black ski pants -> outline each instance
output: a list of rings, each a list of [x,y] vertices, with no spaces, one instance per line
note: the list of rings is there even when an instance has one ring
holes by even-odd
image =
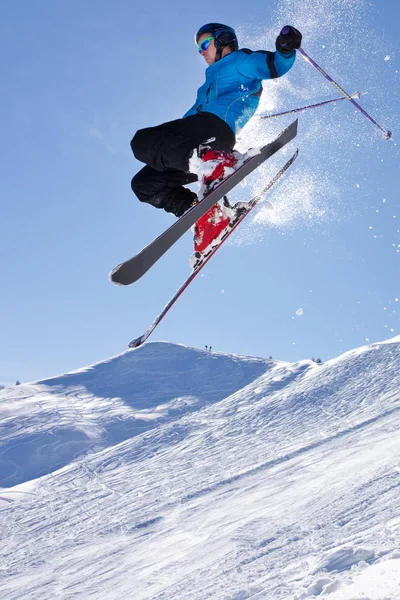
[[[197,196],[195,192],[182,186],[197,181],[197,175],[189,172],[189,161],[193,151],[203,144],[219,150],[231,151],[235,144],[235,135],[227,123],[212,113],[202,112],[195,115],[165,123],[158,126],[142,129],[136,133],[131,142],[131,147],[135,158],[147,165],[133,177],[131,184],[132,189],[141,202],[145,202],[174,214],[179,217],[189,208]]]

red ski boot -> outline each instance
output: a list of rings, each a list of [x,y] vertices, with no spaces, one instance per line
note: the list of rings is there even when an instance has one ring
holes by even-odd
[[[221,238],[231,222],[235,212],[229,204],[228,200],[225,197],[223,206],[218,202],[208,210],[196,223],[194,227],[194,253],[190,261],[190,265],[194,268],[199,259],[206,257],[213,248],[219,243]],[[233,171],[238,161],[237,156],[223,151],[210,149],[203,154],[201,176],[203,193],[207,193],[218,184]]]
[[[195,226],[194,245],[195,253],[203,253],[229,224],[231,216],[218,202],[198,220]],[[224,151],[210,149],[202,155],[202,169],[201,174],[203,191],[208,192],[225,178],[234,168],[238,161],[237,157]]]
[[[196,222],[194,232],[194,252],[202,254],[210,245],[212,248],[212,242],[217,239],[221,232],[226,228],[230,221],[230,216],[226,214],[218,202],[213,206]]]
[[[237,202],[234,206],[230,205],[228,198],[225,196],[223,200],[223,205],[217,203],[204,215],[197,221],[194,227],[194,252],[189,261],[191,268],[195,269],[199,267],[207,256],[219,245],[241,217],[248,209],[248,203],[244,202]]]
[[[210,149],[203,154],[202,159],[202,185],[207,192],[224,179],[233,170],[238,161],[237,157],[233,154],[230,154],[224,151]]]

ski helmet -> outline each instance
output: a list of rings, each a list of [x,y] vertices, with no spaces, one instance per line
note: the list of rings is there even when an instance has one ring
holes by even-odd
[[[229,46],[234,51],[238,50],[238,41],[234,29],[226,25],[218,23],[209,23],[202,26],[198,31],[195,37],[196,45],[201,35],[205,33],[209,33],[214,36],[214,41],[217,52],[216,60],[220,59],[222,54],[223,48]]]

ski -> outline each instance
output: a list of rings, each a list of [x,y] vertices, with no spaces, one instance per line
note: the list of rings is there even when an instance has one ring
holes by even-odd
[[[216,252],[243,220],[251,211],[265,196],[268,192],[284,174],[297,158],[298,154],[298,148],[293,155],[261,191],[259,194],[251,199],[236,221],[228,225],[228,226],[221,236],[217,244],[202,259],[197,261],[196,265],[191,273],[170,300],[148,329],[140,336],[129,343],[129,348],[137,348],[143,344],[151,335],[162,320],[189,285]]]
[[[197,220],[236,186],[242,180],[260,165],[293,139],[297,133],[297,119],[274,140],[257,151],[250,151],[246,154],[247,158],[241,164],[232,174],[228,176],[209,193],[190,209],[185,214],[134,257],[120,264],[113,269],[110,274],[111,281],[118,285],[130,285],[142,277],[164,254],[175,242],[195,224]]]

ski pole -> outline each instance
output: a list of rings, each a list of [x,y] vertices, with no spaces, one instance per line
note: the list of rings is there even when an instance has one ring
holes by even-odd
[[[327,104],[333,103],[344,100],[347,100],[347,97],[341,95],[341,97],[328,100],[324,101],[314,104],[282,112],[269,115],[262,115],[258,118],[263,119],[267,119],[285,115],[300,112],[309,109],[317,108],[323,106]],[[356,91],[355,93],[351,95],[351,98],[360,99],[361,95],[367,94],[369,92],[360,92]]]
[[[392,136],[392,131],[386,130],[373,119],[352,97],[336,82],[301,48],[297,49],[309,63],[313,66],[331,83],[359,110],[381,131],[385,139],[389,140]]]

